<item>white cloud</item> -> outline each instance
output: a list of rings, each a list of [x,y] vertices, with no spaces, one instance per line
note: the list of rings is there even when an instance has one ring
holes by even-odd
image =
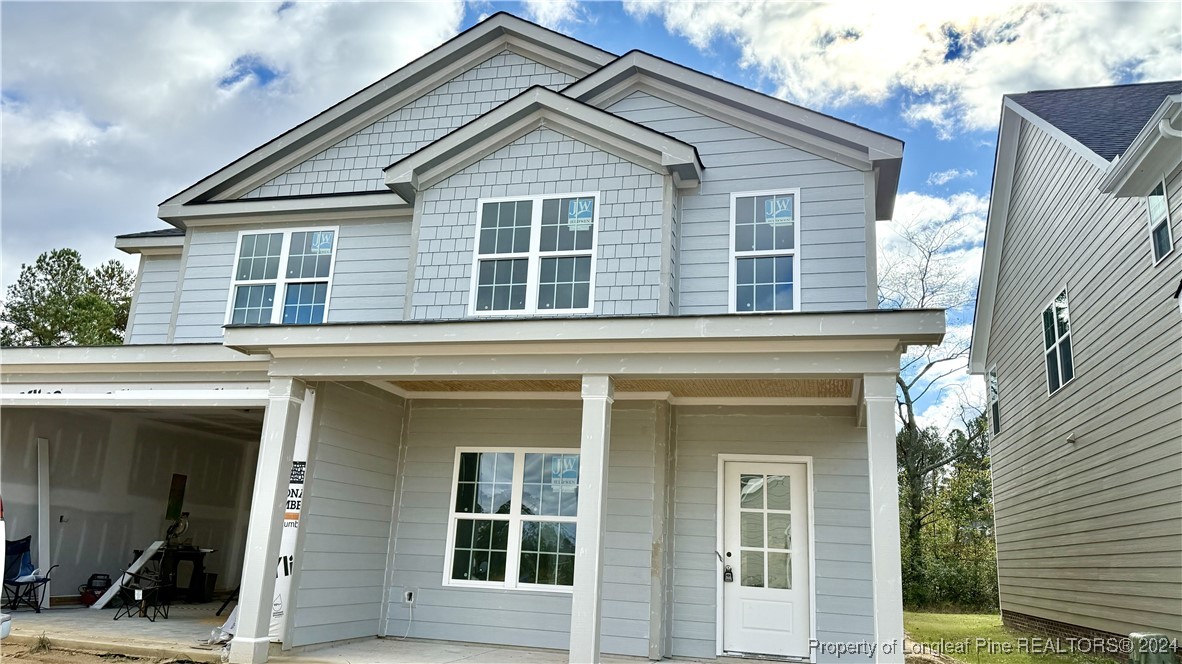
[[[892,265],[902,253],[912,250],[902,238],[901,231],[907,227],[934,227],[952,229],[956,234],[948,241],[947,252],[953,258],[952,263],[957,266],[960,278],[975,285],[978,279],[980,267],[989,199],[970,191],[955,193],[946,197],[934,196],[913,192],[905,192],[897,196],[893,219],[877,222],[879,265]]]
[[[976,176],[977,172],[971,169],[962,170],[954,168],[941,171],[930,173],[926,181],[928,185],[942,186],[954,180],[964,178],[970,178]]]
[[[465,8],[456,1],[424,3],[19,3],[5,6],[0,42],[0,81],[3,87],[2,238],[3,284],[13,283],[21,262],[32,262],[42,251],[67,246],[81,250],[88,265],[126,256],[113,249],[113,235],[161,227],[155,207],[163,199],[394,70],[456,34]]]
[[[576,0],[523,0],[523,4],[527,18],[548,28],[559,30],[565,25],[581,21],[581,14]]]
[[[959,3],[929,0],[908,3],[905,10],[895,3],[874,2],[790,3],[704,2],[625,0],[625,8],[635,16],[660,16],[669,31],[682,35],[703,50],[717,40],[728,39],[741,49],[742,63],[770,79],[778,96],[812,107],[836,107],[855,102],[882,103],[895,94],[904,100],[903,117],[914,124],[931,124],[941,138],[950,138],[958,131],[991,129],[997,122],[1002,94],[1038,89],[1111,84],[1125,78],[1153,80],[1182,76],[1182,35],[1176,3],[1025,3],[1021,2]]]

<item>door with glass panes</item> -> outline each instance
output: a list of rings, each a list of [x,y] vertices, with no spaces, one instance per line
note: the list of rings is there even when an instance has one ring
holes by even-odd
[[[723,469],[724,494],[723,507],[723,648],[724,652],[808,658],[811,626],[807,467],[799,463],[726,462]]]

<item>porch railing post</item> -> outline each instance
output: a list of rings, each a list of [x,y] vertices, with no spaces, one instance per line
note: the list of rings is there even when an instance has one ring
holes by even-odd
[[[231,644],[230,661],[235,664],[255,664],[267,661],[270,638],[269,634],[277,564],[280,547],[283,514],[294,451],[300,411],[305,391],[304,382],[291,378],[272,378],[259,449],[249,520],[238,607],[239,613],[236,633]]]
[[[904,663],[903,644],[902,579],[899,518],[895,414],[896,398],[894,374],[865,374],[864,380],[865,421],[867,436],[871,504],[872,570],[874,597],[875,662]]]
[[[604,503],[606,497],[611,415],[614,392],[611,376],[587,375],[582,378],[582,395],[583,405],[580,454],[579,487],[574,583],[571,616],[569,660],[572,664],[598,663],[600,659],[601,598],[603,565]]]

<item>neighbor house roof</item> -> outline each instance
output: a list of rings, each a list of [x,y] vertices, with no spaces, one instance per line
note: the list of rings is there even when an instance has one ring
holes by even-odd
[[[1051,124],[1105,160],[1110,161],[1123,154],[1166,96],[1182,92],[1182,81],[1161,82],[1086,88],[1035,91],[1006,96],[1018,104]]]

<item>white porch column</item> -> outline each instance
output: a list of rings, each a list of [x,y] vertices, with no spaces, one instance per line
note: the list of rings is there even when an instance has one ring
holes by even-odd
[[[305,391],[304,382],[290,378],[272,378],[261,438],[250,513],[238,606],[239,614],[236,633],[231,645],[230,661],[236,664],[254,664],[266,661],[268,655],[270,622],[282,527],[283,510],[293,457],[299,417]]]
[[[865,374],[864,379],[865,419],[867,436],[871,503],[872,567],[874,594],[875,662],[903,663],[903,641],[902,583],[898,496],[895,413],[896,397],[896,383],[894,374]]]
[[[606,497],[611,411],[615,393],[611,377],[604,375],[587,375],[582,377],[582,393],[583,407],[575,566],[571,618],[569,657],[571,664],[599,663],[600,659],[600,636],[604,522],[604,502]]]

